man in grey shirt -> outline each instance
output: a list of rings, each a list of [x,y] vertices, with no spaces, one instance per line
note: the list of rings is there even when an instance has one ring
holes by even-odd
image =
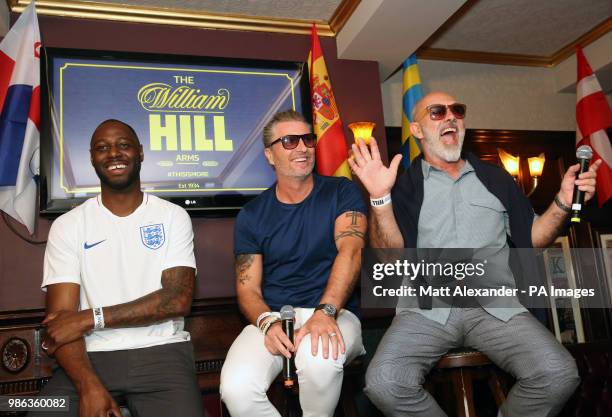
[[[362,141],[353,147],[354,159],[348,160],[351,168],[369,192],[372,205],[370,213],[370,245],[377,248],[508,248],[507,234],[516,247],[546,247],[557,237],[568,216],[574,184],[586,193],[586,201],[594,195],[598,162],[576,179],[578,163],[567,170],[554,203],[540,217],[535,215],[526,197],[520,193],[510,177],[501,168],[484,163],[472,155],[462,156],[466,107],[446,93],[430,93],[418,102],[413,113],[412,134],[421,141],[423,154],[396,183],[396,175],[401,156],[397,155],[387,169],[382,162],[376,142],[372,137],[369,149]],[[467,346],[480,350],[499,366],[516,377],[517,381],[498,414],[505,417],[539,417],[556,415],[580,381],[573,358],[539,322],[517,300],[504,308],[473,306],[424,309],[419,308],[399,309],[377,350],[366,374],[366,394],[386,416],[442,417],[446,415],[435,401],[422,387],[426,375],[443,354],[453,348]],[[489,287],[514,286],[514,279],[509,267],[500,265]]]

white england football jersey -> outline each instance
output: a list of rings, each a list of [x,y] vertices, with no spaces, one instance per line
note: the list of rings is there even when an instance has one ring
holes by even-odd
[[[144,193],[142,204],[130,216],[118,217],[103,206],[100,196],[92,198],[55,220],[50,230],[44,261],[43,289],[50,284],[63,283],[75,283],[80,285],[80,309],[109,306],[129,302],[160,289],[162,270],[178,266],[196,267],[193,249],[193,231],[190,218],[184,209],[157,197]],[[85,337],[87,351],[109,351],[140,348],[190,340],[189,332],[184,331],[184,318],[176,318],[147,326],[96,330]]]

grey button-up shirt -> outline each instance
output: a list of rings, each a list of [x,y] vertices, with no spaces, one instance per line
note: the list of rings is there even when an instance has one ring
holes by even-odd
[[[478,178],[471,164],[466,160],[456,181],[443,171],[436,169],[423,159],[422,166],[424,181],[424,197],[419,217],[418,225],[417,248],[493,248],[508,249],[506,234],[509,234],[509,217],[502,203],[491,193],[486,188]],[[516,284],[508,263],[509,250],[502,250],[493,260],[497,272],[494,277],[488,276],[488,280],[494,279],[494,282],[487,282],[487,287],[507,287],[514,288]],[[517,299],[507,300],[503,301],[504,307],[494,307],[494,303],[482,307],[496,318],[506,321],[516,314],[526,310]],[[430,310],[425,310],[418,308],[408,308],[444,325],[450,313],[450,307],[437,307]]]

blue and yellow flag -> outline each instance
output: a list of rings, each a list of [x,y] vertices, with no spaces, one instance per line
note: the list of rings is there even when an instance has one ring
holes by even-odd
[[[420,147],[415,137],[411,134],[409,125],[412,120],[412,111],[418,100],[420,100],[423,96],[420,77],[415,52],[410,57],[405,60],[403,64],[403,94],[402,99],[403,103],[402,108],[402,142],[401,149],[403,157],[402,162],[403,166],[407,168],[412,160],[421,153]]]

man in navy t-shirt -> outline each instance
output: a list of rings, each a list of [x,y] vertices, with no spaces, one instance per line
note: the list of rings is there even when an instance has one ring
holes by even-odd
[[[235,248],[238,301],[242,312],[250,322],[234,342],[228,353],[221,375],[221,395],[232,416],[280,416],[266,397],[266,390],[283,368],[283,357],[294,356],[300,390],[300,403],[304,416],[332,416],[340,394],[344,364],[364,353],[360,322],[356,315],[357,300],[353,290],[358,277],[367,224],[365,205],[358,187],[345,178],[327,177],[313,174],[316,138],[302,115],[294,111],[285,111],[275,115],[264,129],[263,136],[266,158],[276,172],[277,183],[245,206],[236,219]],[[295,307],[295,339],[293,343],[283,332],[278,312],[284,304]]]

